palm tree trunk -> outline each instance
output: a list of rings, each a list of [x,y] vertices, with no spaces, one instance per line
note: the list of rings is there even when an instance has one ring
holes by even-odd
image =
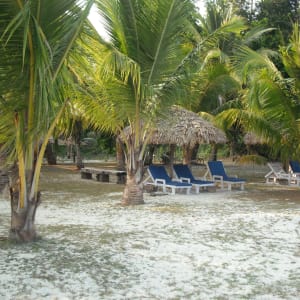
[[[135,205],[144,204],[143,195],[143,188],[142,184],[137,182],[136,177],[137,176],[131,175],[127,175],[127,178],[125,188],[123,192],[122,203],[122,205],[126,206],[131,205]]]
[[[80,120],[76,120],[74,126],[74,131],[73,135],[75,144],[75,147],[73,155],[75,155],[75,157],[73,159],[76,164],[77,169],[80,169],[84,167],[84,165],[82,159],[80,147],[82,135],[83,127],[82,128],[82,123]]]
[[[169,163],[170,175],[172,179],[174,176],[173,165],[175,160],[175,156],[176,146],[175,144],[171,144],[169,148],[169,158],[170,158]]]
[[[116,152],[117,168],[119,170],[125,170],[125,158],[123,148],[122,142],[117,138],[116,141]]]
[[[10,188],[11,210],[11,225],[9,233],[9,239],[20,242],[27,242],[35,240],[37,238],[37,234],[35,226],[35,218],[36,210],[40,202],[40,191],[37,195],[37,199],[28,199],[27,204],[25,208],[19,208],[19,186],[16,174],[14,174],[16,168],[10,172],[10,180],[11,184]],[[29,190],[27,194],[29,196]]]
[[[142,182],[143,174],[143,161],[141,158],[141,147],[138,145],[134,146],[134,138],[129,144],[129,148],[127,149],[126,166],[127,176],[125,188],[123,194],[122,201],[122,205],[133,205],[144,204],[143,193],[143,186]]]
[[[78,169],[84,168],[84,164],[82,159],[80,147],[80,142],[76,142],[75,145],[75,153],[76,157],[75,158],[77,170]]]

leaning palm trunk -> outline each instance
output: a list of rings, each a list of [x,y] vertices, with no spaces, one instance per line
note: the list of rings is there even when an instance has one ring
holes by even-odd
[[[11,220],[10,238],[21,241],[30,241],[35,239],[37,235],[34,223],[36,210],[40,202],[40,194],[38,190],[41,168],[47,143],[65,107],[67,101],[66,92],[72,85],[71,72],[67,67],[68,58],[73,51],[75,44],[93,3],[93,0],[62,0],[43,1],[37,0],[23,1],[0,1],[0,64],[1,68],[0,85],[0,135],[4,142],[0,149],[9,152],[7,163],[16,165],[10,173]]]
[[[14,189],[10,189],[11,203],[11,226],[9,234],[9,238],[12,240],[24,242],[32,241],[37,238],[37,234],[35,226],[35,216],[36,210],[40,202],[40,193],[36,199],[27,199],[28,204],[26,208],[21,209],[18,207],[19,193],[12,190]]]
[[[10,180],[10,190],[11,212],[11,225],[9,233],[9,238],[16,241],[23,242],[33,241],[37,238],[37,234],[35,226],[35,218],[36,210],[40,202],[41,197],[39,192],[34,196],[30,196],[30,192],[33,182],[30,182],[26,187],[25,199],[24,200],[25,205],[20,206],[20,200],[21,194],[18,175],[19,171],[17,167],[15,167],[10,170],[9,174]]]
[[[60,118],[65,106],[65,104],[57,114],[47,133],[43,142],[39,148],[39,152],[30,151],[31,159],[32,164],[28,164],[26,169],[24,162],[26,161],[24,157],[30,157],[25,151],[19,150],[17,164],[16,162],[9,172],[11,208],[11,226],[9,236],[10,239],[22,242],[34,241],[37,237],[37,234],[35,226],[35,218],[36,210],[41,201],[41,195],[38,190],[40,174],[44,155],[49,139],[58,120]],[[17,149],[20,149],[19,137],[17,134],[17,142],[16,140]],[[16,126],[20,123],[16,122]]]

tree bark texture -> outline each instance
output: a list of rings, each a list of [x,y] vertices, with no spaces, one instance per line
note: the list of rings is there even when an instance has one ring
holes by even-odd
[[[9,239],[20,242],[28,242],[33,241],[37,238],[37,234],[35,226],[35,220],[36,210],[40,203],[41,197],[40,192],[37,193],[36,199],[31,199],[28,197],[25,202],[26,204],[24,208],[20,208],[20,202],[19,195],[20,197],[19,188],[18,171],[16,166],[10,170],[9,175],[10,189],[11,211],[11,226],[9,232]],[[30,185],[28,185],[27,190],[27,194],[29,196]]]
[[[124,146],[123,144],[122,146],[122,142],[117,138],[116,143],[116,155],[117,165],[117,169],[122,171],[125,170],[125,161],[124,148],[123,150]]]
[[[125,188],[123,193],[122,202],[123,205],[131,205],[144,204],[143,193],[143,186],[142,182],[143,176],[143,158],[141,153],[142,149],[142,145],[140,142],[138,143],[135,142],[135,134],[129,137],[127,146],[126,167],[127,176]]]
[[[84,168],[84,164],[82,159],[80,147],[80,142],[79,142],[75,144],[75,152],[76,158],[75,156],[76,164],[76,168],[80,170],[82,168]]]
[[[136,180],[135,176],[129,176],[127,174],[127,179],[124,191],[123,190],[122,205],[126,206],[131,205],[135,205],[144,204],[143,195],[143,187],[141,183],[136,182]]]
[[[9,234],[9,239],[20,242],[27,242],[35,240],[37,238],[37,234],[35,226],[35,218],[36,210],[40,202],[40,194],[39,192],[37,198],[34,202],[33,200],[28,200],[26,208],[21,209],[18,207],[19,197],[19,192],[14,192],[12,188],[10,189],[11,205],[11,226]]]

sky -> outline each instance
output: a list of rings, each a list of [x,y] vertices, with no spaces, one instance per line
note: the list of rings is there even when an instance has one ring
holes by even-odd
[[[106,40],[108,40],[109,39],[103,27],[103,24],[101,20],[101,16],[98,15],[97,11],[95,6],[93,6],[90,13],[89,18],[89,19],[95,27],[101,36]],[[200,11],[204,11],[204,2],[203,0],[199,0],[195,2]]]
[[[93,6],[90,13],[89,18],[99,33],[105,40],[109,40],[108,36],[105,31],[103,27],[103,23],[101,21],[101,15],[100,17],[97,13],[96,7],[94,6]],[[204,12],[205,10],[205,1],[203,0],[197,0],[196,3],[197,7],[199,8],[200,12]],[[258,1],[254,0],[254,3]]]

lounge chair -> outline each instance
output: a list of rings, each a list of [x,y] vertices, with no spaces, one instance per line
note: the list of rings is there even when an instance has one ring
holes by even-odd
[[[287,181],[290,186],[291,180],[292,175],[288,173],[282,168],[282,164],[278,162],[269,162],[267,164],[270,169],[270,171],[265,175],[266,181],[266,183],[278,183],[278,180],[287,180]]]
[[[231,177],[227,175],[223,165],[222,161],[209,161],[208,164],[208,169],[211,177],[214,182],[217,182],[221,184],[221,189],[225,188],[224,187],[224,184],[227,184],[228,190],[231,190],[233,184],[234,185],[239,185],[241,190],[245,190],[244,189],[245,180],[240,178],[235,177]]]
[[[198,194],[200,190],[200,188],[204,188],[211,187],[215,186],[215,183],[213,181],[209,181],[200,179],[196,179],[193,175],[188,165],[181,164],[177,164],[172,166],[176,175],[178,179],[182,182],[185,182],[193,184],[192,185],[195,189],[196,194]]]
[[[151,178],[151,182],[145,182],[145,184],[153,185],[158,187],[162,187],[163,192],[167,192],[167,189],[171,189],[171,193],[174,194],[176,190],[181,189],[185,189],[187,194],[189,194],[192,186],[193,185],[189,183],[185,183],[177,181],[171,180],[171,179],[167,173],[165,167],[163,166],[157,166],[151,165],[148,167],[149,177]]]
[[[291,183],[293,183],[297,185],[300,185],[300,163],[297,161],[290,161],[289,164],[289,169],[291,176]]]

